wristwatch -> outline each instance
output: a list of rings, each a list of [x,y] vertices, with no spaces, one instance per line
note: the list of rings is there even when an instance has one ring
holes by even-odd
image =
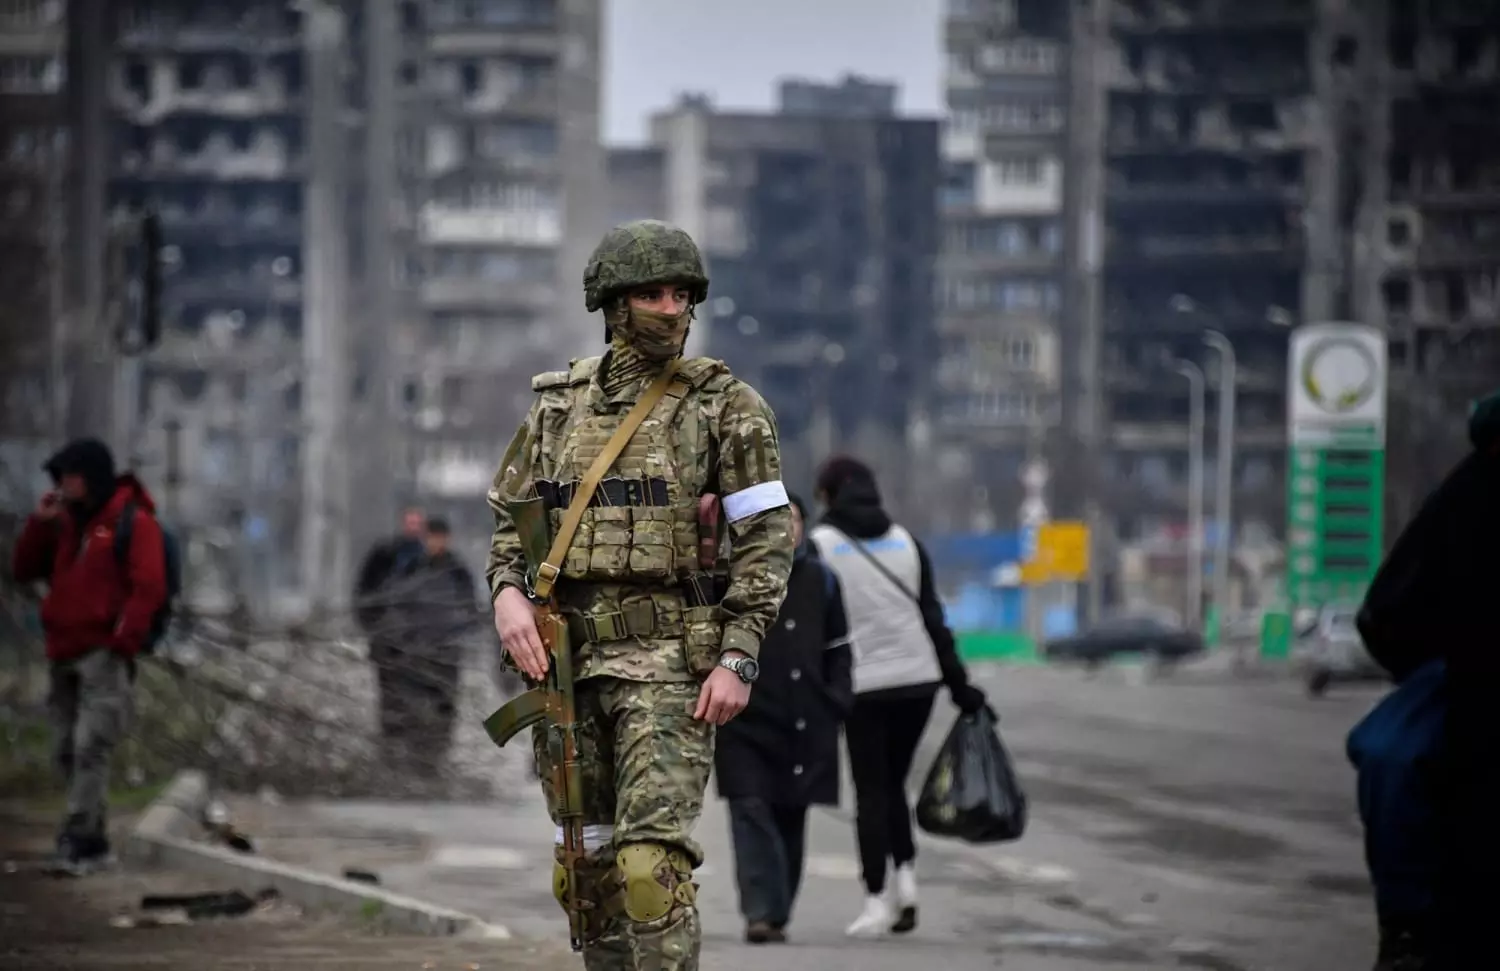
[[[759,671],[758,661],[748,657],[723,657],[718,662],[719,666],[734,672],[744,684],[752,684],[758,679]]]

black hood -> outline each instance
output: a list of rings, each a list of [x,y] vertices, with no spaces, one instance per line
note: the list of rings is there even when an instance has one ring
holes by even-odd
[[[57,484],[65,474],[78,474],[84,479],[88,489],[89,500],[92,505],[98,505],[108,501],[115,492],[117,476],[114,458],[108,446],[96,439],[86,438],[73,440],[48,459],[43,467]]]
[[[891,529],[893,522],[883,508],[878,488],[873,478],[860,475],[844,479],[833,494],[828,497],[829,506],[823,518],[824,522],[857,539],[867,540],[879,538]]]

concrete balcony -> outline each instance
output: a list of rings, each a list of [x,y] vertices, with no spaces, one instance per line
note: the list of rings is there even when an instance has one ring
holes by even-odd
[[[421,284],[420,297],[422,306],[428,310],[463,309],[467,308],[492,309],[499,307],[518,307],[539,309],[554,305],[558,299],[555,285],[551,281],[522,283],[493,281],[479,278],[451,278],[428,279]]]
[[[449,206],[438,203],[428,203],[421,208],[418,221],[418,236],[422,243],[430,245],[458,245],[475,244],[553,247],[560,245],[563,237],[563,222],[561,213],[554,211],[527,211]]]

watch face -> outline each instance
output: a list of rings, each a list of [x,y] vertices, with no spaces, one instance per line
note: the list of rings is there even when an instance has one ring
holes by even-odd
[[[755,660],[746,658],[741,660],[739,674],[742,680],[747,683],[751,683],[758,679],[759,668],[758,664]]]

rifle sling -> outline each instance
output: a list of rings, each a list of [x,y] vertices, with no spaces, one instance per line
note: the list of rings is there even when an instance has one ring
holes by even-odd
[[[680,359],[673,359],[646,390],[627,414],[585,474],[566,511],[544,562],[538,566],[532,592],[538,600],[548,600],[561,572],[560,568],[585,511],[600,481],[623,451],[643,421],[665,395],[669,387],[676,381]]]

